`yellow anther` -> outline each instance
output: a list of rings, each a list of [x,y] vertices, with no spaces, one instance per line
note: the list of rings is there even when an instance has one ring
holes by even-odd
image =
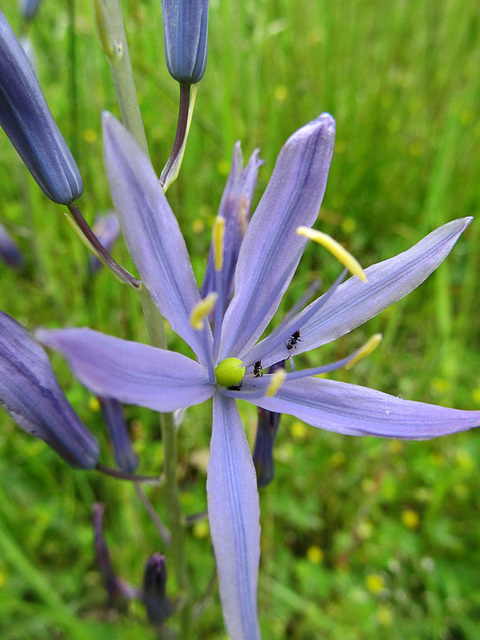
[[[224,246],[225,224],[225,219],[221,216],[217,216],[213,229],[213,239],[214,261],[216,271],[221,271],[223,266]]]
[[[212,292],[203,299],[198,302],[193,309],[190,315],[190,323],[193,328],[197,330],[202,330],[204,325],[204,320],[211,314],[214,309],[216,301],[218,296],[217,293]]]
[[[342,264],[354,275],[364,282],[367,282],[367,278],[365,273],[361,266],[355,258],[335,240],[325,233],[303,226],[299,226],[296,231],[297,235],[303,236],[318,243],[324,247]]]
[[[271,397],[275,396],[279,389],[282,385],[286,379],[287,373],[285,369],[279,369],[272,375],[271,380],[268,385],[265,393],[266,397]]]
[[[367,356],[375,350],[383,338],[382,334],[378,333],[373,335],[363,346],[359,348],[353,357],[344,368],[348,369],[352,368],[356,363],[362,359]]]

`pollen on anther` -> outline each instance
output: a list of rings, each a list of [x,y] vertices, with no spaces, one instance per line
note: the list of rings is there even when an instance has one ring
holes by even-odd
[[[193,328],[199,331],[203,329],[205,319],[213,312],[218,295],[214,292],[211,292],[203,299],[198,302],[192,310],[190,316],[190,323]]]
[[[310,228],[310,227],[300,226],[296,230],[297,235],[303,236],[321,245],[325,248],[342,264],[354,275],[364,282],[367,282],[367,278],[363,269],[357,260],[339,243],[327,234]]]

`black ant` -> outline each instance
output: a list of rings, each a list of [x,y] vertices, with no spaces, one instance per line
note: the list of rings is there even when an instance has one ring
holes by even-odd
[[[300,340],[300,332],[301,331],[297,330],[291,336],[285,344],[288,351],[291,351]]]
[[[254,377],[260,377],[263,375],[262,372],[262,364],[260,360],[256,362],[255,361],[253,371]]]
[[[241,390],[242,386],[243,386],[243,382],[241,381],[238,385],[234,385],[227,387],[228,390],[237,391]]]

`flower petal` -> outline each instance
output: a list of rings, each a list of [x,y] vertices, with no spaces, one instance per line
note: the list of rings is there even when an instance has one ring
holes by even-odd
[[[145,284],[157,306],[176,332],[191,346],[202,361],[208,361],[202,336],[190,325],[190,312],[201,299],[193,273],[184,240],[175,217],[158,182],[157,176],[150,162],[125,128],[110,113],[103,116],[105,161],[113,199],[118,213],[127,245]]]
[[[258,626],[256,601],[260,548],[259,502],[255,472],[250,451],[235,401],[215,393],[214,400],[213,427],[207,483],[208,509],[212,540],[215,553],[223,611],[229,635],[234,640],[254,640],[261,637]]]
[[[316,427],[348,435],[370,435],[382,437],[408,439],[428,439],[463,431],[480,425],[480,411],[466,411],[407,400],[365,387],[330,380],[314,378],[306,378],[285,383],[273,398],[263,398],[251,400],[254,404],[270,411],[290,414]]]
[[[335,127],[333,118],[327,114],[323,114],[295,133],[286,143],[280,153],[267,188],[248,227],[239,255],[235,278],[235,296],[226,313],[219,358],[242,355],[258,338],[268,324],[290,282],[307,242],[296,234],[296,228],[301,225],[311,226],[317,217],[324,193],[333,150]]]
[[[0,405],[24,431],[43,440],[50,446],[73,468],[90,469],[96,465],[99,453],[98,442],[76,415],[59,386],[46,354],[25,329],[8,315],[0,312]]]
[[[124,403],[144,406],[157,411],[166,412],[200,403],[211,397],[213,390],[204,368],[194,361],[180,354],[129,341],[119,339],[85,328],[79,329],[47,330],[41,329],[36,332],[37,339],[44,344],[62,353],[67,359],[76,377],[95,394],[103,397],[114,398]]]
[[[452,221],[438,228],[410,249],[392,258],[371,266],[365,270],[369,282],[364,283],[355,277],[340,285],[325,305],[319,307],[318,313],[311,315],[310,311],[322,298],[315,301],[288,323],[300,333],[300,339],[295,345],[295,355],[331,342],[359,326],[405,296],[422,283],[446,258],[460,235],[473,219],[469,217]],[[261,359],[264,367],[286,358],[287,352],[284,342],[271,350],[268,337],[256,346],[251,358]],[[252,360],[248,356],[245,361]]]

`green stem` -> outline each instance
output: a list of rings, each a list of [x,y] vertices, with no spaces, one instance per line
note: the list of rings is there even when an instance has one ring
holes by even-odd
[[[118,0],[94,0],[94,10],[98,33],[101,44],[108,61],[115,87],[116,94],[123,124],[128,129],[147,156],[149,155],[148,146],[140,110],[136,90],[120,4]]]

